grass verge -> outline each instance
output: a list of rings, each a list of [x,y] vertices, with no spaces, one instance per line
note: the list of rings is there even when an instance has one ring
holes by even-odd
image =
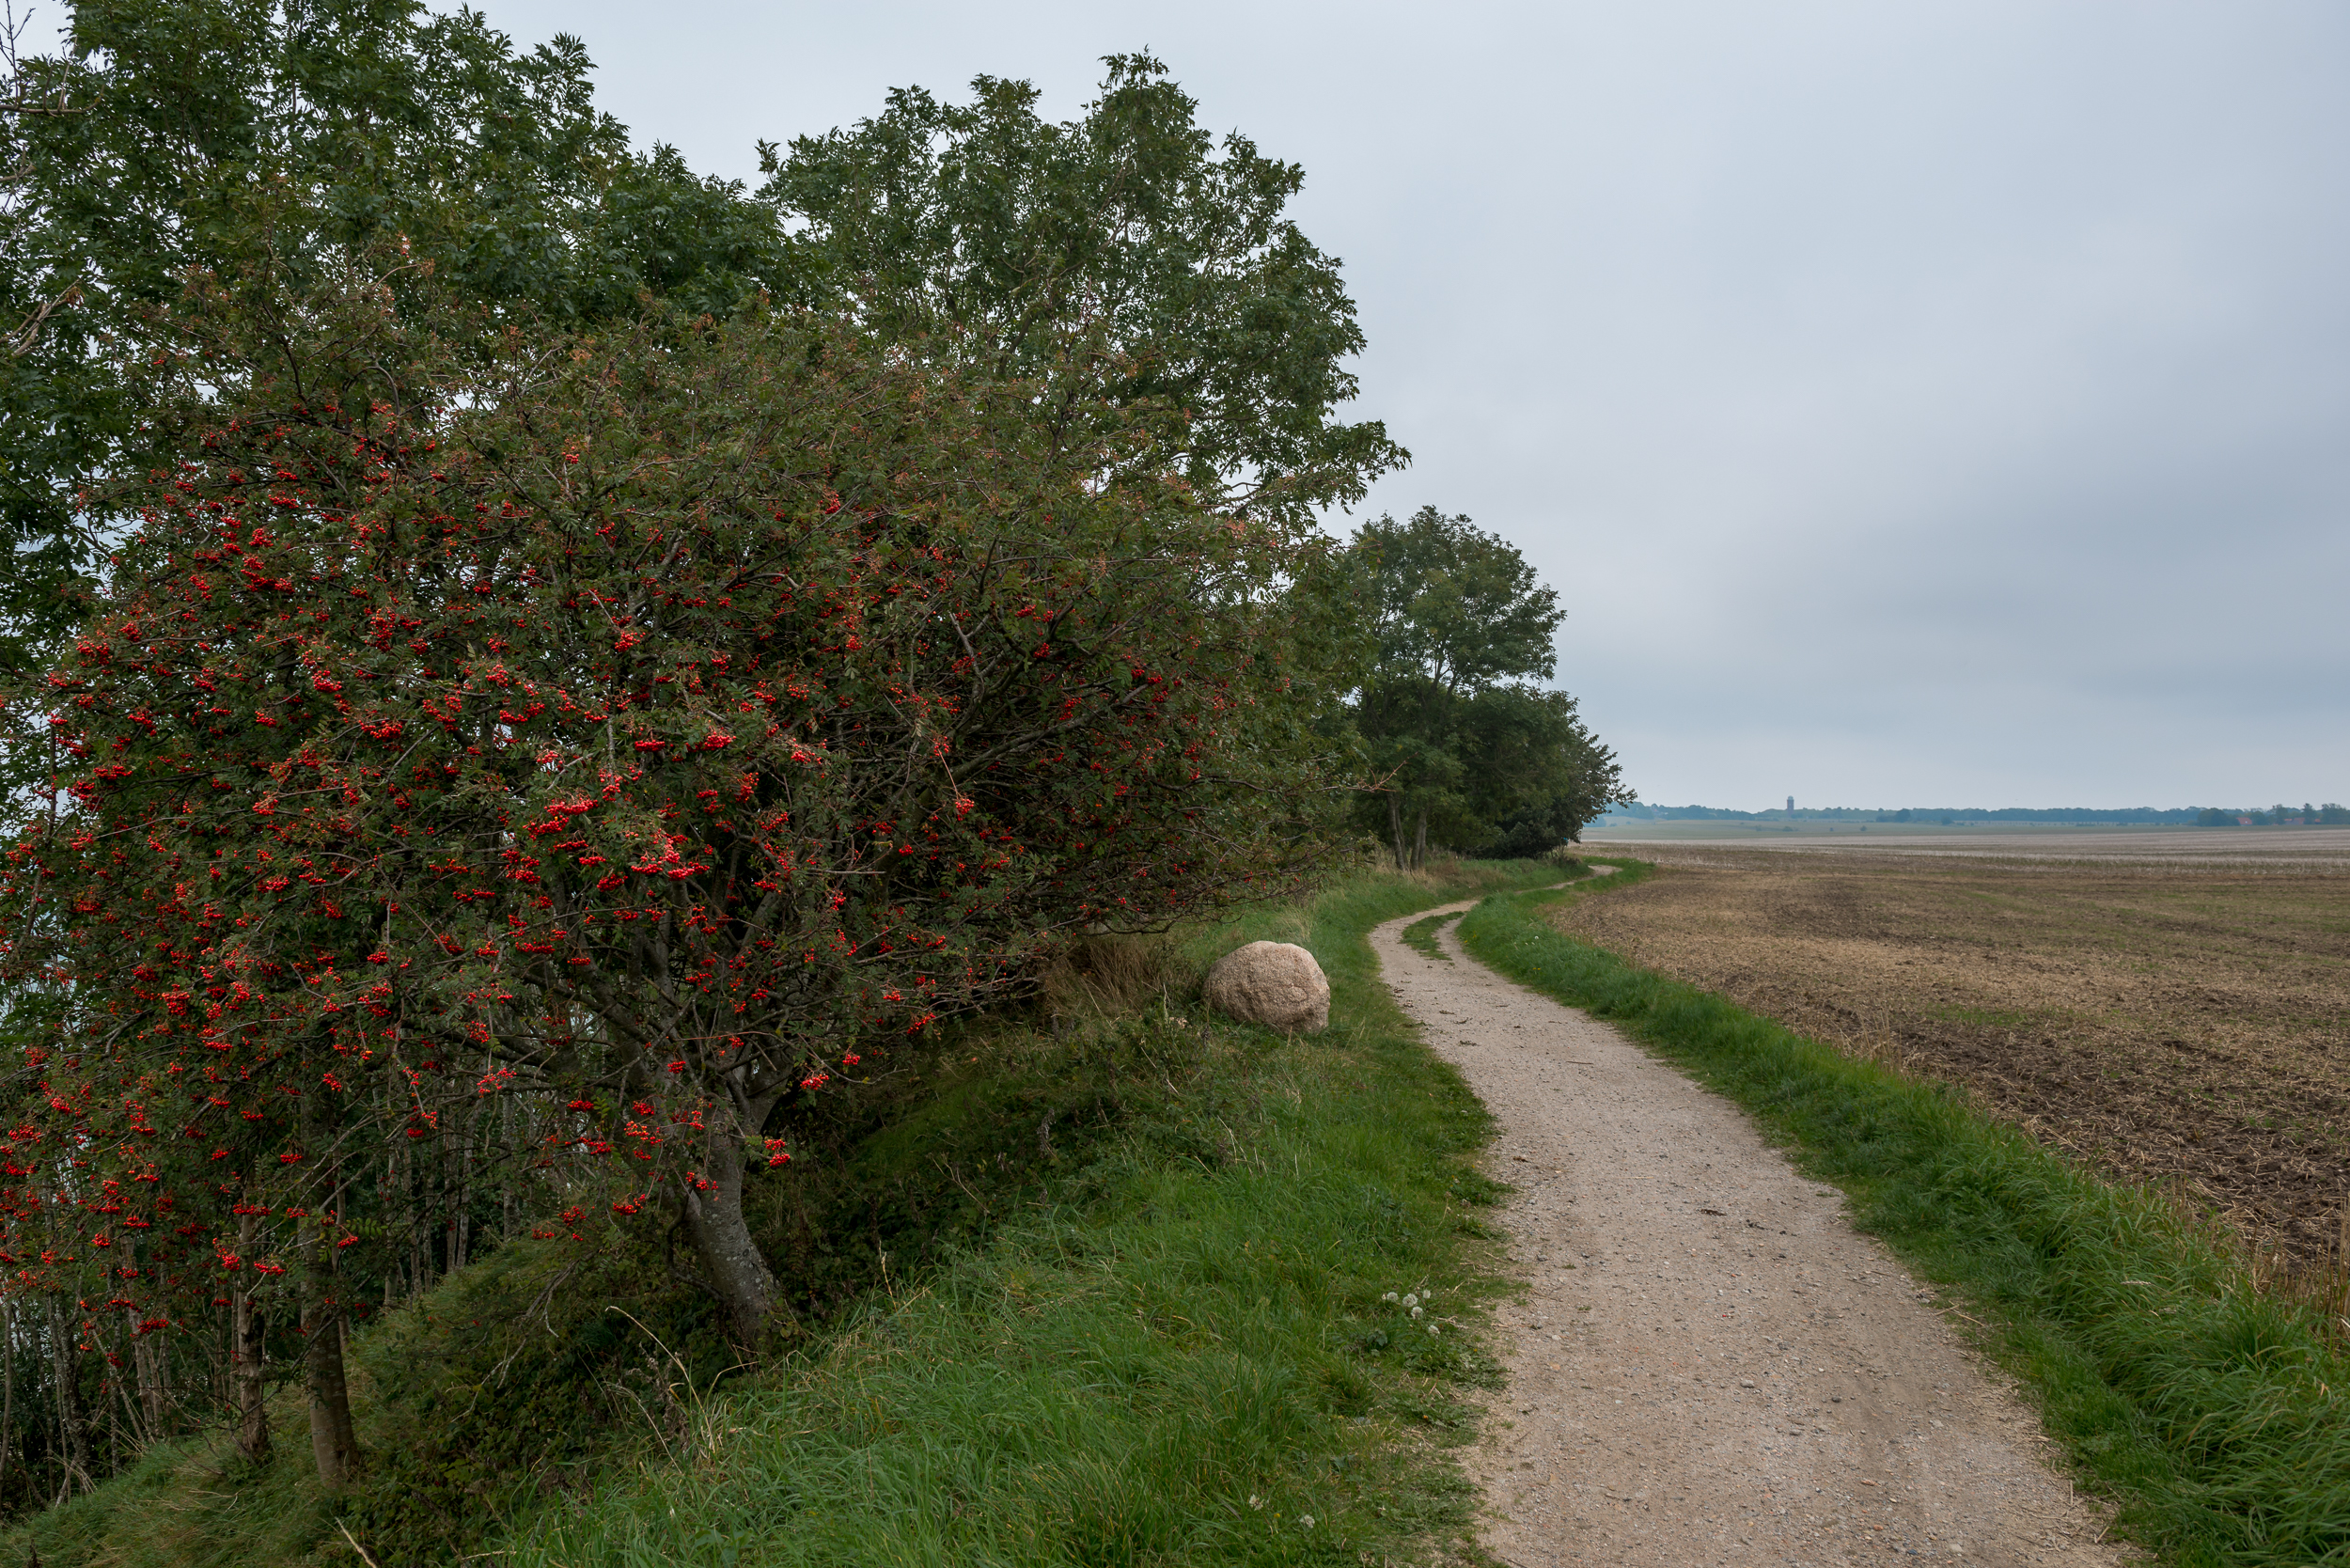
[[[1452,899],[1555,880],[1556,869],[1528,865],[1352,879],[1305,907],[1264,909],[1154,955],[1112,946],[1086,955],[1048,1005],[1051,1027],[982,1020],[907,1076],[899,1099],[805,1148],[758,1212],[803,1327],[790,1355],[728,1380],[698,1304],[651,1282],[623,1234],[594,1255],[513,1243],[359,1337],[353,1394],[371,1470],[352,1494],[322,1496],[304,1450],[299,1388],[278,1395],[278,1457],[257,1470],[204,1437],[158,1447],[132,1472],[0,1535],[0,1560],[134,1567],[356,1563],[345,1528],[381,1566],[465,1560],[537,1565],[886,1563],[1340,1563],[1365,1552],[1422,1561],[1465,1553],[1472,1498],[1443,1448],[1467,1432],[1459,1394],[1495,1373],[1469,1332],[1494,1282],[1482,1273],[1480,1210],[1498,1193],[1470,1164],[1489,1120],[1456,1074],[1423,1049],[1379,983],[1366,934],[1374,923]],[[1209,1019],[1193,998],[1197,973],[1225,949],[1265,937],[1313,949],[1334,984],[1331,1029],[1305,1040]],[[1384,1296],[1434,1295],[1436,1335]]]
[[[1808,1174],[1847,1192],[1855,1224],[1885,1239],[1917,1271],[1961,1297],[1983,1322],[1982,1343],[2039,1396],[2047,1430],[2118,1507],[2117,1530],[2186,1568],[2241,1568],[2350,1562],[2350,1365],[2330,1348],[2311,1315],[2257,1292],[2247,1271],[2189,1216],[2154,1191],[2111,1184],[1983,1114],[1950,1084],[1906,1077],[1797,1034],[1713,994],[1645,970],[1554,930],[1543,913],[1562,899],[1594,896],[1641,880],[1646,865],[1624,861],[1616,876],[1593,887],[1493,897],[1462,922],[1465,949],[1506,976],[1613,1022],[1751,1114]]]
[[[1470,1334],[1416,1325],[1388,1296],[1416,1290],[1470,1324],[1492,1285],[1463,1241],[1485,1234],[1475,1211],[1496,1194],[1465,1159],[1488,1135],[1488,1116],[1456,1075],[1419,1046],[1378,983],[1366,935],[1374,923],[1447,898],[1539,878],[1531,867],[1436,879],[1363,878],[1296,910],[1263,912],[1192,945],[1196,962],[1252,939],[1295,940],[1314,951],[1333,983],[1332,1028],[1312,1040],[1217,1027],[1204,1049],[1195,1003],[1161,1003],[1134,1022],[1180,1104],[1198,1097],[1216,1107],[1205,1146],[1179,1159],[1117,1146],[1103,1150],[1079,1191],[998,1228],[985,1247],[948,1260],[919,1287],[880,1301],[818,1352],[694,1412],[662,1450],[595,1491],[550,1510],[503,1555],[519,1568],[633,1564],[1341,1563],[1373,1553],[1465,1547],[1471,1498],[1438,1450],[1466,1428],[1453,1390],[1495,1375]]]

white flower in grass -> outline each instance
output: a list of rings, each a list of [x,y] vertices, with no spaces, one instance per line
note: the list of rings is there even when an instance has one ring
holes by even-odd
[[[1248,1499],[1248,1506],[1253,1510],[1261,1511],[1264,1505],[1261,1497],[1251,1494]]]
[[[1311,1515],[1301,1515],[1298,1521],[1302,1529],[1309,1530],[1313,1528],[1315,1521]]]

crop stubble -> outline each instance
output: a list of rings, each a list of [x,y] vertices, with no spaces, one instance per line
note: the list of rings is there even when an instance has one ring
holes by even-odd
[[[1691,848],[1638,852],[1660,862],[1652,880],[1565,905],[1553,916],[1563,930],[1856,1053],[1970,1087],[1990,1110],[2128,1179],[2174,1183],[2264,1247],[2280,1247],[2300,1265],[2334,1262],[2350,1220],[2350,876],[2332,869],[1933,860],[1897,855]]]

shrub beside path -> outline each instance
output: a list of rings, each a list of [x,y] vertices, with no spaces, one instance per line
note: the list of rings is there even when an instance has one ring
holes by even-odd
[[[1527,1294],[1497,1309],[1494,1342],[1507,1377],[1468,1461],[1487,1500],[1486,1549],[1519,1568],[1562,1565],[1838,1564],[1935,1560],[2089,1568],[2138,1560],[2103,1540],[2105,1514],[2047,1468],[2034,1414],[1955,1335],[1924,1289],[1881,1246],[1846,1224],[1837,1192],[1802,1178],[1733,1106],[1648,1055],[1613,1027],[1505,980],[1465,955],[1449,925],[1439,933],[1445,961],[1414,950],[1400,934],[1427,911],[1377,927],[1372,945],[1397,1000],[1499,1120],[1491,1169],[1517,1190],[1498,1214]]]

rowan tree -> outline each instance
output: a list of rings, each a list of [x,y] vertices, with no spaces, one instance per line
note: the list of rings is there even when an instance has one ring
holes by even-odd
[[[556,347],[512,333],[490,377],[450,364],[390,280],[359,279],[301,316],[267,315],[240,284],[201,290],[180,313],[180,349],[148,378],[190,458],[111,493],[139,522],[71,658],[35,690],[58,750],[52,803],[8,858],[8,963],[71,995],[70,1031],[45,1066],[49,1111],[12,1146],[85,1215],[80,1259],[103,1251],[119,1310],[159,1323],[242,1272],[304,1268],[306,1317],[332,1320],[351,1169],[389,1137],[431,1137],[447,1084],[527,1100],[543,1114],[534,1164],[617,1212],[673,1217],[738,1337],[758,1341],[776,1286],[743,1215],[745,1181],[786,1159],[791,1105],[870,1072],[946,1018],[1021,992],[1056,942],[1082,927],[1154,927],[1223,899],[1273,892],[1314,854],[1315,759],[1272,737],[1308,734],[1280,587],[1314,546],[1307,536],[1202,506],[1162,456],[1180,417],[1104,394],[1077,418],[1039,418],[1034,382],[971,380],[805,317],[765,310],[729,323],[668,316]],[[312,1384],[334,1438],[340,1358],[320,1352]]]
[[[1302,177],[1237,138],[1215,144],[1155,61],[1121,59],[1080,125],[1045,125],[1019,85],[988,84],[985,114],[928,121],[943,161],[891,142],[928,109],[799,149],[761,206],[660,149],[640,157],[593,103],[575,40],[520,55],[479,18],[373,0],[82,0],[64,55],[10,61],[0,93],[0,524],[21,570],[0,594],[0,665],[11,665],[7,763],[41,808],[8,863],[2,1027],[21,1052],[6,1194],[12,1292],[43,1300],[55,1365],[53,1475],[88,1480],[202,1409],[215,1380],[260,1451],[263,1339],[298,1322],[322,1470],[350,1463],[340,1325],[526,1229],[562,1244],[590,1213],[684,1224],[745,1338],[771,1282],[740,1231],[739,1183],[759,1181],[798,1103],[870,1071],[920,1023],[1020,991],[1058,937],[1079,924],[1152,921],[1279,880],[1309,852],[1310,778],[1329,783],[1335,608],[1311,597],[1307,518],[1402,458],[1378,427],[1338,422],[1359,337],[1336,267],[1282,215]],[[836,322],[736,309],[761,289]],[[925,227],[891,227],[918,186]]]

